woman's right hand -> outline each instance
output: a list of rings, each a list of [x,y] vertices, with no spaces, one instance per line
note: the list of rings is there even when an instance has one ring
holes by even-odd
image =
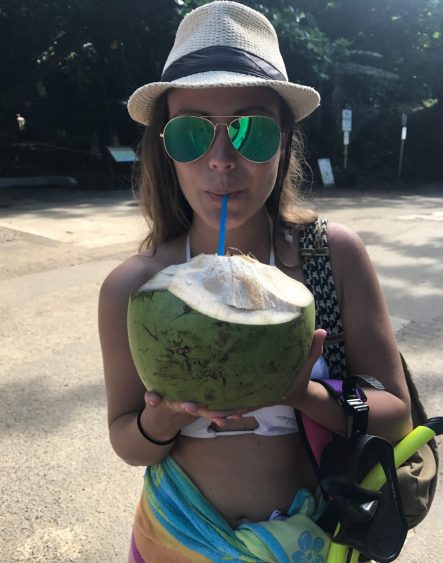
[[[195,418],[205,418],[223,428],[226,424],[225,420],[228,418],[237,420],[241,419],[242,415],[255,409],[254,408],[231,410],[221,410],[215,411],[209,410],[207,406],[199,405],[193,402],[176,402],[165,399],[156,393],[147,391],[145,394],[145,401],[148,408],[157,409],[157,408],[168,409],[176,413],[180,413],[189,417],[189,421],[183,425],[192,423]]]

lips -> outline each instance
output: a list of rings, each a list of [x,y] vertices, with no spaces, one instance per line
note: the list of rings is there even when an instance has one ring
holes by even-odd
[[[213,192],[207,191],[208,196],[216,200],[221,200],[223,196],[227,195],[230,199],[234,199],[240,196],[243,192],[243,190],[237,190],[239,191],[227,192]]]

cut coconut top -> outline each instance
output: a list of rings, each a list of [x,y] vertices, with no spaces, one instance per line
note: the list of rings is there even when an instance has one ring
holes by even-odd
[[[223,256],[202,254],[185,263],[167,267],[140,288],[137,292],[151,292],[161,290],[167,290],[182,300],[191,308],[201,313],[216,319],[233,323],[261,325],[277,324],[290,321],[301,315],[304,309],[313,303],[313,295],[304,285],[288,276],[275,267],[263,264],[246,255]]]

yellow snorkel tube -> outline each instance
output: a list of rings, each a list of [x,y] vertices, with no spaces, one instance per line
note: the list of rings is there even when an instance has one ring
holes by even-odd
[[[443,433],[443,417],[435,417],[430,419],[423,424],[415,428],[393,448],[394,460],[396,469],[400,466],[416,452],[419,448],[437,436]],[[344,545],[336,543],[332,541],[328,555],[327,563],[357,563],[360,555],[359,551]],[[380,464],[377,464],[366,476],[361,483],[361,486],[369,490],[376,491],[382,488],[386,481],[386,476]],[[336,536],[340,528],[340,523],[338,523],[334,534]],[[349,560],[350,551],[351,555]]]

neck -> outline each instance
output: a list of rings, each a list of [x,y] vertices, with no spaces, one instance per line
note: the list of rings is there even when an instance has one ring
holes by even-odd
[[[230,229],[227,228],[225,240],[225,252],[249,254],[253,255],[258,260],[264,263],[268,263],[271,249],[271,226],[269,216],[265,210],[251,218],[241,226]],[[217,252],[219,236],[219,231],[212,228],[202,221],[197,217],[195,217],[190,229],[190,239],[192,255],[195,256],[199,254],[213,254]]]

